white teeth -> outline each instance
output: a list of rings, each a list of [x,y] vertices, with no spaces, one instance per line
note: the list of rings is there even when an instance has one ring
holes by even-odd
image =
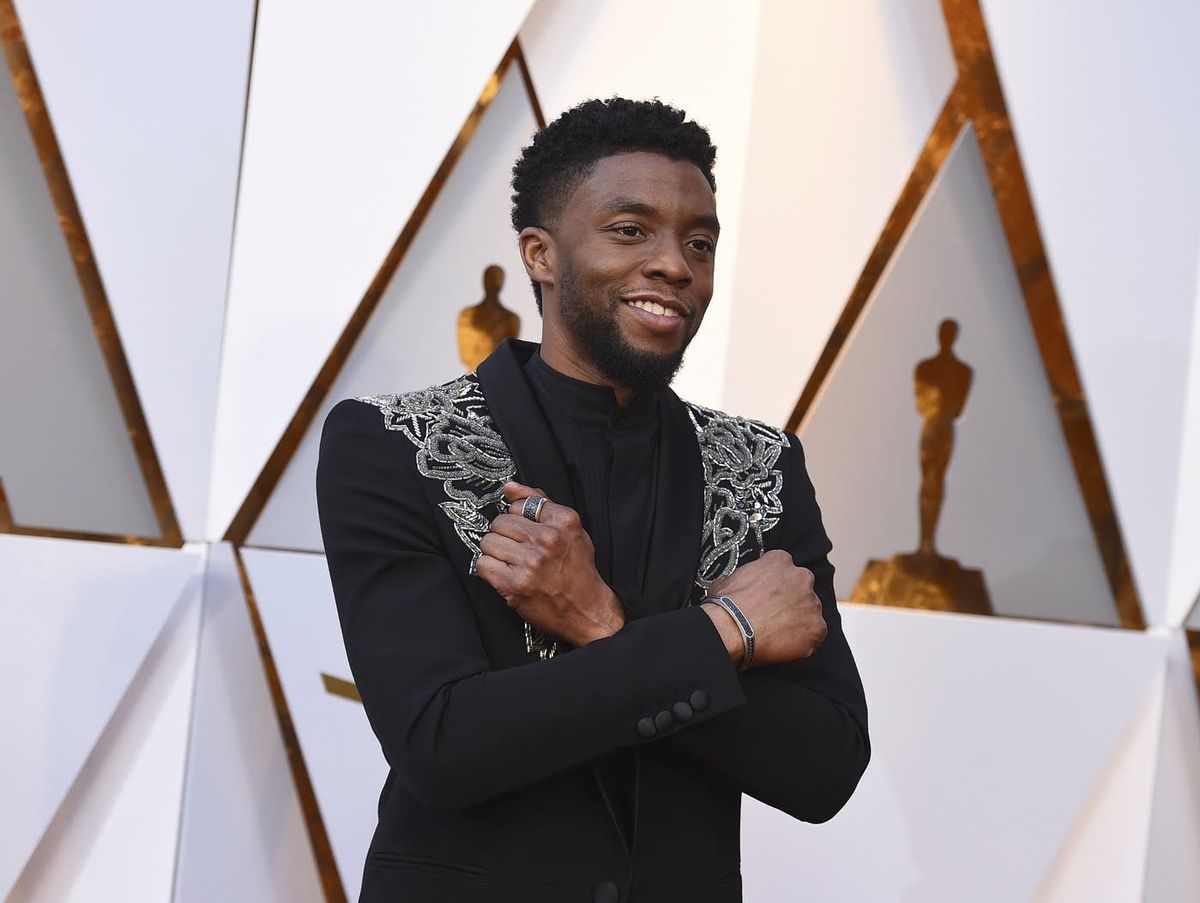
[[[639,299],[627,302],[630,305],[657,315],[669,317],[677,317],[681,315],[678,312],[654,302]]]

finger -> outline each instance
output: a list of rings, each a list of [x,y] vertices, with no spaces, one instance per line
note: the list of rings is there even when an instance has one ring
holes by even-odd
[[[529,486],[515,481],[510,481],[505,483],[502,489],[504,498],[510,502],[521,500],[530,496],[540,496],[548,498],[548,494],[543,490],[539,488]]]
[[[525,543],[533,543],[547,538],[545,532],[550,528],[540,523],[532,521],[519,514],[500,514],[491,522],[490,529],[492,533],[496,533],[514,540]]]
[[[542,525],[560,529],[571,529],[581,526],[581,519],[577,511],[569,506],[547,501],[540,510],[537,523]]]
[[[505,562],[482,553],[475,561],[475,573],[484,580],[503,596],[511,591],[513,579],[512,575],[513,571],[512,566]]]
[[[511,565],[529,566],[530,546],[496,532],[492,532],[484,536],[480,544],[480,548],[484,555]]]

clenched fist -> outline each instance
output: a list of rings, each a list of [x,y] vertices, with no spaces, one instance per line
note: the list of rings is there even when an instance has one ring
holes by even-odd
[[[713,583],[708,594],[729,596],[735,602],[752,625],[755,636],[755,651],[751,667],[787,662],[812,656],[828,633],[820,601],[814,590],[814,576],[807,568],[796,567],[789,552],[771,549],[758,559],[736,568],[729,576]],[[733,660],[740,663],[743,653],[741,634],[731,616],[716,603],[705,603],[704,607],[720,632]]]
[[[527,623],[578,647],[613,634],[624,625],[624,614],[619,598],[595,570],[594,547],[575,509],[546,500],[535,523],[519,513],[524,499],[532,495],[547,496],[544,492],[512,481],[504,486],[504,497],[510,504],[510,513],[501,514],[491,522],[491,530],[480,543],[481,554],[474,568]]]

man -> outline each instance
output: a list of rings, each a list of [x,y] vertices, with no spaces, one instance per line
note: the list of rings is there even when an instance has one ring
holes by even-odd
[[[362,901],[726,903],[741,900],[739,816],[742,792],[812,823],[832,818],[854,790],[869,758],[865,701],[834,601],[829,548],[797,438],[764,425],[682,402],[668,387],[710,301],[718,233],[709,134],[669,105],[615,99],[582,103],[537,134],[514,168],[514,226],[544,321],[541,346],[507,340],[472,374],[428,390],[342,402],[330,413],[322,439],[318,491],[326,551],[351,668],[390,767],[363,879]]]

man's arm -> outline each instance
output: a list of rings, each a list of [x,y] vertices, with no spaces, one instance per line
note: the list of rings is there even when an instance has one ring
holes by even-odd
[[[334,408],[324,426],[317,477],[317,490],[325,548],[349,662],[368,716],[389,763],[411,790],[430,807],[452,809],[472,806],[585,763],[618,748],[649,742],[645,720],[702,690],[706,704],[685,724],[655,726],[655,738],[701,725],[743,705],[746,698],[724,645],[704,610],[679,610],[629,623],[615,635],[542,661],[492,671],[469,598],[439,540],[434,518],[442,515],[425,502],[412,448],[400,433],[386,430],[376,407],[348,400]]]
[[[790,466],[785,475],[785,517],[798,526],[788,548],[796,564],[811,570],[828,632],[822,645],[808,658],[748,670],[740,678],[748,703],[689,731],[671,736],[664,745],[697,762],[715,776],[735,784],[747,794],[807,822],[822,822],[832,817],[848,800],[866,767],[870,755],[865,698],[858,672],[843,632],[834,594],[830,549],[798,440],[790,435]],[[712,590],[720,593],[720,582]]]

